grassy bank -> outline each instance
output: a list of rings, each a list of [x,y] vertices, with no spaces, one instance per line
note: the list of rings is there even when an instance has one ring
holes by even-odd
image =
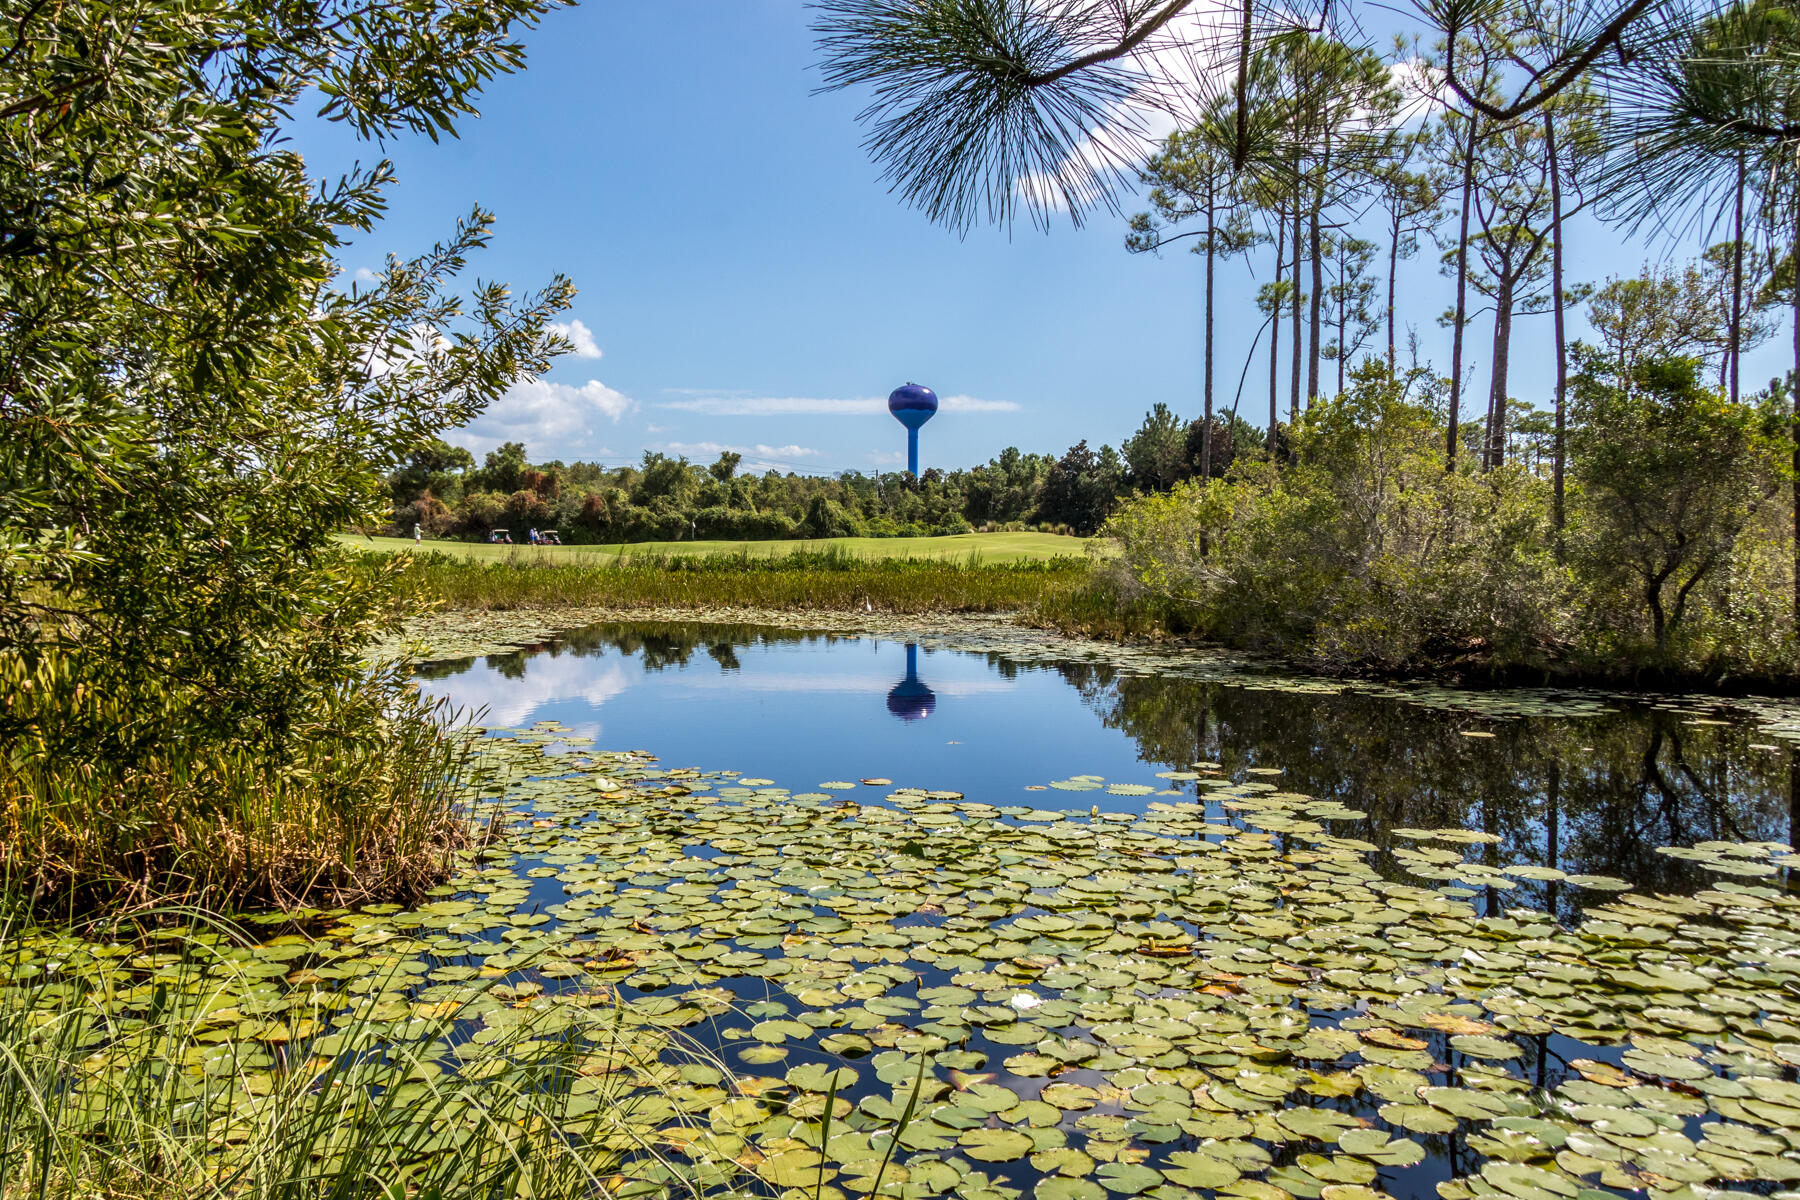
[[[520,555],[492,563],[441,553],[420,555],[411,575],[412,589],[421,599],[453,609],[489,611],[525,608],[570,608],[603,605],[610,608],[754,608],[780,610],[878,611],[909,614],[936,612],[1027,612],[1060,606],[1087,586],[1088,564],[1080,557],[964,562],[941,558],[865,558],[834,547],[826,551],[797,551],[786,555],[634,556],[619,560]]]
[[[428,604],[451,611],[496,613],[517,610],[653,610],[888,613],[900,615],[1009,613],[1026,624],[1067,634],[1115,640],[1184,638],[1194,632],[1186,609],[1128,586],[1116,570],[1096,569],[1093,554],[1014,558],[1009,561],[889,555],[873,558],[851,553],[840,538],[823,550],[789,549],[786,554],[638,555],[622,557],[526,551],[485,559],[434,550],[415,555],[409,578],[413,595]],[[1078,539],[1054,539],[1066,548]],[[958,539],[914,539],[937,543]]]
[[[0,898],[17,893],[44,914],[76,915],[103,908],[117,911],[176,900],[217,905],[342,902],[416,894],[446,872],[449,852],[469,839],[462,797],[467,751],[442,731],[449,715],[422,701],[402,678],[381,670],[331,691],[320,705],[299,709],[284,730],[245,721],[229,737],[194,692],[172,686],[122,702],[118,694],[82,676],[71,656],[46,651],[31,668],[14,659],[0,660],[0,688],[9,735],[0,746]],[[77,734],[94,729],[114,731],[110,741],[96,746]]]
[[[345,535],[343,542],[357,548],[391,553],[418,549],[485,562],[529,561],[535,564],[601,565],[633,560],[658,561],[670,558],[712,558],[730,556],[784,559],[797,554],[838,553],[866,560],[935,560],[959,562],[1008,563],[1083,556],[1095,540],[1046,533],[1015,532],[897,538],[846,537],[826,539],[739,541],[710,540],[545,547],[495,545],[431,539],[416,547],[410,539]]]

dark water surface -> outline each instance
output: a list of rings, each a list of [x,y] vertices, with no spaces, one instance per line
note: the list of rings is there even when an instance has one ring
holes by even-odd
[[[786,630],[660,624],[595,626],[544,646],[424,669],[425,687],[503,727],[555,720],[600,748],[647,750],[668,766],[736,770],[802,793],[826,781],[886,778],[897,786],[949,790],[990,805],[1140,811],[1176,788],[1192,799],[1196,784],[1159,779],[1157,773],[1214,762],[1229,779],[1257,778],[1368,814],[1332,827],[1390,850],[1393,828],[1467,827],[1500,836],[1482,861],[1554,867],[1572,875],[1612,876],[1647,890],[1687,892],[1716,878],[1657,848],[1710,842],[1800,842],[1800,804],[1789,751],[1734,705],[1702,697],[1665,698],[1604,693],[1470,692],[1461,706],[1434,688],[1419,701],[1354,689],[1335,692],[1277,674],[1196,680],[1092,661],[1041,663],[997,653],[923,649],[875,638],[810,635]],[[1583,888],[1525,881],[1491,904],[1529,903],[1573,917]],[[1043,788],[1080,775],[1157,788],[1160,797]]]

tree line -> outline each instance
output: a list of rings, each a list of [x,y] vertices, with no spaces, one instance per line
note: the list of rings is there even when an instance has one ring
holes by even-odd
[[[947,471],[931,468],[916,479],[904,472],[809,475],[779,471],[743,472],[741,454],[729,450],[707,465],[649,450],[635,466],[610,467],[592,463],[528,462],[525,445],[510,441],[485,454],[479,466],[470,451],[437,440],[416,450],[387,477],[393,506],[384,530],[396,536],[425,535],[480,541],[502,528],[518,543],[528,529],[554,529],[565,543],[623,543],[701,539],[762,540],[848,536],[920,536],[1029,529],[1092,536],[1125,496],[1166,489],[1198,472],[1205,438],[1198,420],[1185,423],[1159,402],[1119,449],[1080,442],[1059,457],[1008,448],[983,465]],[[1259,432],[1241,420],[1235,430],[1215,430],[1216,471],[1231,462],[1230,445],[1257,445]]]

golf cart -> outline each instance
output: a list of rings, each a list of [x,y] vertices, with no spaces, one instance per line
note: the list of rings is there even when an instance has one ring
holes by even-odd
[[[489,544],[513,544],[508,530],[504,529],[495,529],[490,532],[488,540]]]
[[[562,545],[557,531],[553,530],[540,531],[539,537],[540,544],[551,545]]]

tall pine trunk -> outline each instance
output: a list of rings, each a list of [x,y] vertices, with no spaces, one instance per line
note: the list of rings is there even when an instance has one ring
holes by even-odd
[[[1463,176],[1461,188],[1461,208],[1456,260],[1456,287],[1453,323],[1452,368],[1447,431],[1446,470],[1454,470],[1459,440],[1460,407],[1468,269],[1468,247],[1474,177],[1474,158],[1477,126],[1475,113],[1471,111],[1466,117],[1467,131],[1463,147]]]
[[[1324,297],[1321,234],[1321,217],[1325,191],[1325,181],[1330,168],[1330,149],[1328,136],[1324,139],[1310,205],[1310,251],[1313,294],[1309,306],[1309,358],[1308,383],[1305,402],[1308,407],[1320,394],[1321,354],[1321,316]]]
[[[1503,464],[1506,446],[1506,432],[1507,394],[1511,324],[1516,277],[1508,265],[1508,271],[1502,275],[1496,299],[1487,442],[1483,465],[1485,470],[1492,470]]]
[[[1302,293],[1299,287],[1301,251],[1303,239],[1303,221],[1304,189],[1299,171],[1300,161],[1296,154],[1295,165],[1294,209],[1292,232],[1293,262],[1292,275],[1293,288],[1290,303],[1292,344],[1290,371],[1290,424],[1294,421],[1300,410],[1303,350],[1302,333]]]
[[[1239,32],[1238,67],[1234,84],[1234,142],[1232,160],[1234,172],[1244,170],[1248,156],[1248,99],[1247,86],[1252,42],[1253,0],[1243,0],[1241,11],[1241,26]]]
[[[1342,251],[1340,246],[1339,277],[1336,285],[1339,291],[1336,313],[1337,317],[1336,395],[1341,396],[1344,390],[1345,380],[1347,314],[1347,304],[1348,296],[1346,275],[1347,271],[1345,259],[1341,257]]]
[[[1552,515],[1558,557],[1562,557],[1565,520],[1565,483],[1567,356],[1563,279],[1563,240],[1561,236],[1562,205],[1554,120],[1550,109],[1546,108],[1544,120],[1551,204],[1552,272],[1552,302],[1555,363]]]
[[[1400,236],[1400,219],[1398,206],[1393,212],[1390,233],[1390,251],[1388,261],[1386,310],[1387,361],[1391,373],[1395,371],[1397,364],[1395,323],[1396,313],[1396,281],[1398,254],[1398,240]]]
[[[1275,278],[1276,289],[1272,297],[1270,326],[1271,336],[1269,367],[1269,417],[1267,441],[1270,460],[1275,462],[1277,453],[1278,393],[1278,374],[1282,295],[1279,289],[1285,267],[1286,226],[1285,213],[1277,210],[1278,239]]]
[[[1793,527],[1794,579],[1794,614],[1796,633],[1800,635],[1800,148],[1796,148],[1793,166],[1795,187],[1789,282],[1793,322],[1793,346],[1794,366],[1790,384],[1793,433],[1795,441],[1793,452],[1794,484]]]
[[[1210,478],[1213,432],[1214,394],[1214,273],[1216,238],[1214,220],[1216,213],[1214,187],[1216,176],[1209,171],[1206,194],[1207,241],[1204,310],[1204,357],[1203,374],[1204,408],[1200,470],[1201,480]]]
[[[1730,326],[1728,332],[1728,388],[1731,401],[1737,403],[1740,397],[1740,383],[1739,372],[1744,311],[1743,298],[1744,205],[1745,193],[1745,168],[1744,155],[1739,153],[1736,174],[1734,226],[1732,253],[1732,289]]]

